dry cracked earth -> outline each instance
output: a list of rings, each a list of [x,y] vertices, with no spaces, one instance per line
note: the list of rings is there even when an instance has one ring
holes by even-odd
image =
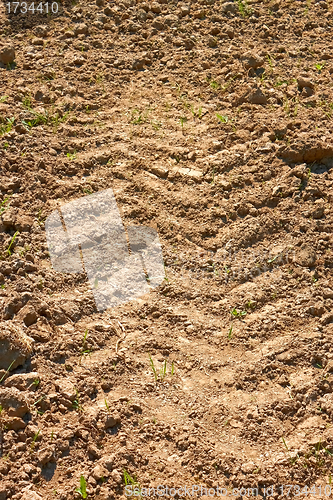
[[[202,484],[203,490],[187,493],[187,498],[211,498],[218,485],[226,495],[239,500],[252,498],[252,489],[260,498],[328,498],[333,470],[333,285],[332,281],[333,163],[333,1],[244,0],[138,1],[77,0],[52,3],[54,12],[25,11],[23,3],[0,3],[0,255],[0,500],[125,499],[132,491],[144,498],[161,484],[170,489]],[[85,274],[60,273],[52,268],[45,232],[45,219],[64,204],[111,187],[125,226],[149,226],[159,233],[166,273],[162,285],[141,297],[100,313]],[[180,491],[170,490],[168,498],[185,498]]]

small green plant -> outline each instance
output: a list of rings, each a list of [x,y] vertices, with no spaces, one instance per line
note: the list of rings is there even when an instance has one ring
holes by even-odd
[[[138,482],[135,476],[134,475],[134,479],[124,468],[123,473],[123,474],[125,486],[130,485],[135,486],[133,485],[138,485]]]
[[[69,153],[69,152],[65,155],[72,161],[76,159],[76,151],[75,149],[73,153]]]
[[[4,96],[0,97],[0,103],[3,103],[7,100],[8,96]]]
[[[42,210],[44,209],[40,208],[38,212],[38,216],[36,217],[38,217],[37,222],[39,226],[42,226],[44,223],[47,217],[43,217],[42,214]]]
[[[108,412],[110,411],[110,407],[108,402],[105,397],[104,401],[106,408]]]
[[[272,58],[268,53],[267,56],[266,55],[268,63],[271,69],[273,69],[273,62]]]
[[[216,116],[220,122],[225,123],[227,123],[229,121],[227,116],[218,114],[216,114]]]
[[[16,359],[12,361],[12,362],[7,369],[5,373],[0,380],[0,385],[4,379],[9,372],[13,364],[15,363]]]
[[[254,310],[256,307],[256,303],[254,301],[250,300],[246,303],[246,309]]]
[[[155,368],[154,363],[152,359],[150,353],[149,355],[150,363],[151,365],[155,380],[156,382],[158,378],[156,369]]]
[[[16,231],[11,240],[7,249],[7,252],[9,256],[12,254],[11,249],[17,236],[19,233],[19,231]]]
[[[210,87],[214,90],[218,90],[220,88],[220,84],[217,81],[213,80],[210,83]]]
[[[88,333],[88,329],[86,329],[84,333],[84,335],[81,348],[80,354],[81,358],[85,355],[87,355],[91,354],[91,349],[87,349],[87,345],[86,344]]]
[[[162,123],[160,121],[156,120],[153,120],[150,122],[152,127],[153,127],[153,129],[157,131],[158,130],[162,127]]]
[[[246,311],[237,311],[236,308],[233,308],[231,311],[231,315],[236,318],[240,318],[244,317],[247,313]]]
[[[163,365],[162,366],[160,370],[160,377],[163,382],[164,377],[165,379],[166,373],[167,361],[165,360]]]
[[[233,328],[233,324],[231,324],[231,325],[228,332],[228,339],[231,339],[232,337]]]
[[[33,109],[32,108],[31,97],[29,96],[25,96],[22,101],[22,105],[29,110]]]
[[[289,460],[292,465],[294,465],[298,459],[299,458],[298,453],[296,457],[292,457],[289,449],[283,436],[282,439],[282,440],[285,447],[289,455]]]
[[[212,176],[211,186],[212,185],[216,184],[215,183],[215,167],[213,167]]]
[[[167,360],[164,360],[164,362],[161,367],[159,373],[158,373],[156,368],[155,367],[154,362],[150,354],[149,353],[149,357],[150,363],[153,373],[156,383],[158,380],[162,382],[166,376],[167,374]],[[171,370],[171,375],[174,375],[174,364],[172,361]]]
[[[5,206],[7,202],[9,199],[9,197],[6,198],[1,202],[0,207],[0,215],[8,209],[10,205],[10,204],[9,202],[8,206]]]
[[[36,442],[40,433],[40,428],[35,434],[33,437],[30,447],[31,448],[31,452],[32,452],[36,444]]]
[[[319,73],[324,69],[325,65],[325,63],[317,63],[316,65],[315,63],[315,68]]]
[[[80,397],[79,393],[77,389],[75,389],[76,395],[76,397],[73,402],[72,405],[75,410],[79,412],[84,410],[83,409],[82,406],[80,402]]]
[[[87,486],[86,480],[84,476],[82,475],[81,474],[80,481],[80,487],[75,489],[75,491],[79,493],[83,499],[86,499],[88,497],[87,492],[86,486]]]
[[[8,149],[9,145],[8,141],[7,143],[6,141],[3,146],[3,147],[5,150]]]
[[[181,118],[180,116],[180,121],[182,129],[183,131],[184,125],[188,120],[187,117],[183,116]]]
[[[194,119],[197,118],[201,119],[202,117],[202,106],[199,107],[197,111],[196,112],[193,105],[191,105],[190,108],[192,114]]]
[[[237,0],[239,12],[241,15],[244,18],[251,15],[253,11],[248,5],[247,1],[245,0]]]
[[[150,112],[150,108],[147,108],[144,113],[142,113],[137,109],[132,110],[131,115],[131,123],[136,125],[139,124],[146,123]]]
[[[12,129],[15,121],[15,117],[11,117],[13,118],[6,118],[6,119],[5,123],[0,125],[0,135],[3,135],[10,132]]]

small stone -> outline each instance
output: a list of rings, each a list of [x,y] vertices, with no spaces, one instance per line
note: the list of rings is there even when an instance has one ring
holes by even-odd
[[[0,48],[0,62],[1,62],[6,65],[9,64],[11,64],[15,59],[15,50],[13,46],[11,45],[6,45]]]
[[[219,187],[220,186],[222,190],[227,191],[231,190],[232,188],[231,183],[228,181],[224,180],[220,180],[218,183]]]
[[[189,14],[190,12],[190,5],[183,5],[185,4],[181,5],[180,10],[181,16],[185,16]]]
[[[93,457],[98,459],[100,456],[101,455],[99,449],[94,445],[92,444],[88,446],[88,453]]]
[[[329,299],[333,299],[333,290],[327,288],[323,290],[323,297],[326,299],[331,298]]]
[[[35,27],[34,32],[38,37],[47,37],[49,30],[48,26],[44,25],[40,25]]]
[[[252,462],[248,462],[246,463],[241,465],[241,469],[244,474],[251,474],[256,469],[256,465]]]
[[[226,26],[223,26],[223,32],[224,32],[228,35],[230,39],[233,39],[234,37],[234,30],[231,26],[227,25],[224,25]]]
[[[130,407],[130,409],[136,412],[141,413],[142,413],[142,406],[136,403],[133,403]]]

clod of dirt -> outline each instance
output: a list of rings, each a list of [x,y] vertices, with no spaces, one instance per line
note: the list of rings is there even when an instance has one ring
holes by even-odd
[[[301,248],[295,259],[297,264],[304,267],[309,267],[313,266],[316,261],[316,254],[314,250],[312,248],[304,246],[305,247]]]
[[[256,69],[263,65],[264,61],[263,60],[258,54],[254,53],[247,52],[240,58],[243,62],[246,69],[250,69],[251,68]]]
[[[9,377],[5,380],[4,385],[7,387],[13,387],[23,391],[36,388],[37,383],[36,382],[39,378],[39,376],[37,372],[30,372],[32,373],[22,374],[15,374]]]
[[[222,4],[222,9],[221,9],[223,13],[230,13],[235,14],[237,11],[237,5],[235,3],[231,2],[228,2],[223,5]]]
[[[0,333],[0,369],[7,370],[10,366],[10,369],[14,369],[18,366],[23,364],[30,355],[32,351],[32,346],[33,340],[25,334],[22,328],[17,324],[3,324]]]
[[[316,200],[314,204],[315,205],[312,213],[312,217],[315,219],[319,219],[323,217],[324,213],[324,204],[322,200]]]
[[[39,463],[43,466],[47,464],[49,462],[54,460],[55,446],[50,446],[52,447],[47,446],[49,447],[44,448],[39,451],[37,455]]]
[[[25,324],[26,326],[30,326],[31,325],[37,321],[37,314],[33,306],[29,304],[26,304],[19,312],[17,318],[22,320]]]
[[[108,473],[106,469],[99,464],[92,470],[91,476],[97,481],[98,481],[104,477],[108,477]]]
[[[300,76],[300,77],[297,78],[297,83],[299,88],[302,89],[308,87],[306,88],[314,89],[315,86],[313,82],[308,78]]]
[[[108,429],[114,427],[119,424],[120,424],[121,420],[121,419],[120,415],[116,412],[109,412],[101,411],[99,416],[99,420],[98,427],[103,427],[103,425],[105,429]]]
[[[251,92],[248,98],[248,102],[252,104],[267,104],[267,98],[264,94],[260,88],[257,89]]]
[[[0,48],[0,62],[1,62],[6,65],[9,64],[11,64],[15,59],[15,50],[13,46],[11,45],[6,45]]]
[[[22,494],[21,500],[42,500],[42,497],[35,492],[30,489],[30,487],[27,487],[22,491],[23,495]]]
[[[0,402],[3,409],[9,417],[22,417],[29,411],[28,400],[26,394],[22,392],[15,388],[11,387],[12,388],[2,388],[0,396]]]

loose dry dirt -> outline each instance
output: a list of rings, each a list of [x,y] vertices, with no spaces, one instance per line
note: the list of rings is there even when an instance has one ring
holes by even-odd
[[[7,3],[1,4],[0,31],[0,129],[1,251],[0,274],[1,325],[0,334],[0,500],[78,500],[81,475],[86,483],[89,500],[125,499],[125,484],[149,487],[201,484],[207,488],[225,487],[230,497],[234,488],[256,488],[264,498],[264,487],[274,486],[273,498],[287,498],[278,487],[288,483],[311,489],[318,498],[326,498],[318,487],[331,484],[333,444],[333,312],[332,256],[333,147],[333,1],[171,1],[147,2],[128,0],[113,2],[59,2],[59,14],[8,14]],[[52,269],[45,236],[45,218],[64,203],[112,187],[125,225],[146,225],[157,229],[163,249],[166,275],[163,285],[138,300],[98,313],[85,274],[62,274]],[[245,490],[233,498],[252,498]]]

